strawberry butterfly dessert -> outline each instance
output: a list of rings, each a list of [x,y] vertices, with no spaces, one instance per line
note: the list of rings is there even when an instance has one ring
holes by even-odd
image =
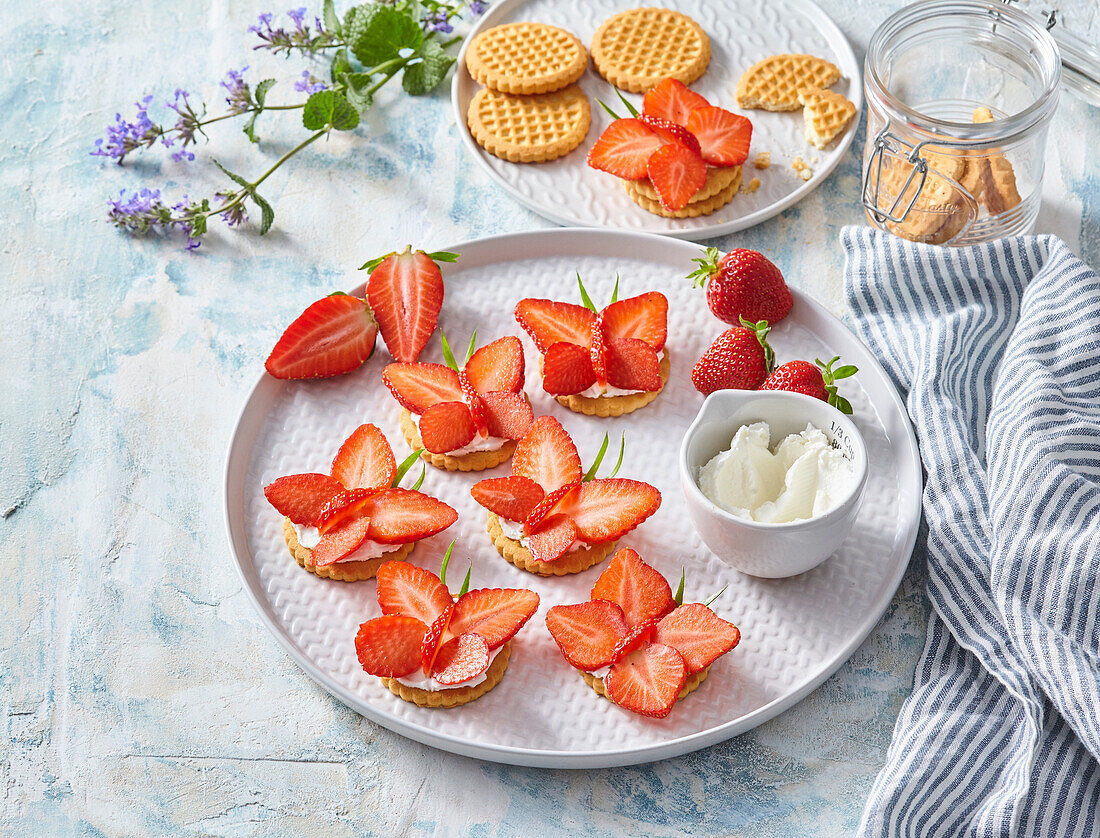
[[[439,576],[405,562],[387,562],[378,570],[377,599],[383,615],[360,624],[355,640],[356,655],[365,672],[380,677],[384,685],[398,697],[424,707],[455,707],[471,701],[490,691],[502,679],[510,658],[510,641],[536,611],[540,596],[527,589],[469,589],[469,571],[458,596],[452,596],[444,581],[453,542],[446,555]]]
[[[499,465],[511,456],[517,441],[525,434],[533,419],[532,409],[523,392],[525,367],[522,344],[518,338],[510,336],[494,341],[474,351],[477,333],[471,340],[465,363],[459,368],[445,336],[441,340],[446,364],[415,362],[390,364],[384,369],[383,380],[393,396],[402,406],[401,429],[411,447],[423,449],[422,457],[437,467],[452,471],[479,471]]]
[[[623,300],[617,300],[618,283],[610,304],[598,311],[577,275],[583,305],[535,298],[521,300],[515,307],[515,319],[532,339],[541,355],[540,368],[544,390],[574,412],[603,417],[619,416],[641,408],[654,400],[666,384],[670,373],[669,353],[666,347],[668,302],[663,294],[653,291]]]
[[[661,504],[661,493],[645,482],[614,477],[622,463],[622,448],[616,467],[609,478],[596,478],[607,446],[607,436],[592,467],[584,474],[575,444],[560,423],[550,416],[537,418],[514,452],[510,476],[483,480],[470,488],[474,499],[488,510],[487,530],[500,555],[519,568],[542,575],[562,575],[580,572],[606,559],[618,540],[651,516]]]
[[[629,118],[616,118],[604,131],[588,153],[587,162],[590,167],[607,172],[622,179],[630,198],[647,210],[666,217],[692,217],[713,213],[732,200],[740,185],[742,165],[748,157],[753,124],[745,117],[712,105],[703,97],[675,79],[667,79],[645,94],[642,113],[638,112],[626,99],[621,100],[631,113]]]
[[[446,503],[418,491],[424,477],[423,470],[413,489],[399,488],[399,484],[420,453],[414,452],[399,467],[387,439],[375,425],[365,424],[357,428],[342,445],[332,463],[331,474],[309,473],[279,477],[263,490],[267,499],[284,518],[283,535],[290,552],[302,567],[318,576],[345,581],[357,581],[372,578],[384,562],[407,558],[418,540],[437,534],[457,521],[457,512]]]
[[[695,690],[706,678],[711,664],[738,644],[741,635],[737,627],[717,616],[705,603],[682,604],[683,578],[675,597],[664,577],[641,559],[633,549],[620,549],[593,586],[589,602],[554,606],[546,614],[546,625],[568,663],[580,671],[583,678],[595,691],[627,710],[658,718],[667,717],[676,702]]]

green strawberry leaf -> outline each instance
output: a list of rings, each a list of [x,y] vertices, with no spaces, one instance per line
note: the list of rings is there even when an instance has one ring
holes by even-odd
[[[703,256],[690,260],[700,265],[700,267],[688,274],[687,278],[694,280],[695,287],[703,287],[709,278],[718,272],[718,264],[721,258],[720,252],[715,247],[709,247],[704,249]]]
[[[424,95],[435,89],[444,79],[456,59],[444,51],[437,41],[431,40],[423,42],[416,50],[410,62],[405,67],[402,79],[402,88],[411,95]]]
[[[623,462],[625,447],[625,432],[621,435],[620,449],[616,465],[612,471],[608,476],[609,479],[615,477],[618,473]]]
[[[708,607],[719,597],[728,589],[728,584],[721,589],[705,601],[703,604]]]
[[[617,120],[621,118],[618,114],[614,111],[605,103],[601,100],[597,100],[601,106],[613,119]]]
[[[832,371],[833,379],[840,379],[850,377],[858,372],[858,368],[852,365],[844,365]]]
[[[828,402],[846,415],[853,415],[853,410],[852,406],[848,400],[838,394],[831,394]]]
[[[425,479],[426,473],[426,467],[422,464],[422,469],[420,474],[418,478],[411,488],[412,491],[419,491]],[[418,456],[420,451],[424,449],[418,449]]]
[[[354,54],[365,67],[373,67],[399,57],[400,51],[404,49],[416,50],[423,41],[423,33],[416,20],[406,11],[401,11],[396,8],[379,4],[370,4],[357,7],[354,15],[349,17],[346,33]]]
[[[436,262],[445,262],[452,263],[457,262],[459,258],[459,254],[445,251],[436,251],[427,254],[430,259]]]
[[[452,553],[455,542],[453,539],[448,546],[442,561],[439,576],[441,583],[446,587],[446,573]]]

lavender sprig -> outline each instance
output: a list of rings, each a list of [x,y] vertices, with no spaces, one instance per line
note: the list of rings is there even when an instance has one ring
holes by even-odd
[[[192,250],[200,246],[199,238],[207,231],[206,219],[210,213],[209,201],[205,199],[199,202],[191,202],[186,195],[178,202],[169,206],[162,201],[160,191],[144,188],[129,195],[124,188],[117,199],[112,200],[108,216],[114,225],[135,235],[146,235],[153,232],[167,234],[175,230],[182,231],[187,237],[187,249]]]
[[[281,25],[275,25],[273,13],[264,13],[259,16],[257,24],[249,27],[248,31],[254,34],[260,39],[261,43],[253,47],[254,50],[268,49],[274,54],[282,54],[288,57],[294,50],[299,50],[309,55],[314,55],[323,50],[344,45],[335,32],[328,30],[320,19],[314,18],[313,27],[304,23],[306,16],[306,8],[291,9],[287,13],[293,24],[293,28],[288,29]]]

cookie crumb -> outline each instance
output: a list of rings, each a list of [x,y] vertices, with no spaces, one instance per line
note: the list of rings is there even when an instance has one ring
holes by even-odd
[[[799,156],[794,159],[791,167],[799,175],[802,180],[807,181],[813,177],[814,173],[813,169]]]
[[[758,189],[761,183],[759,179],[754,177],[748,183],[744,185],[741,191],[744,193],[755,193]]]
[[[761,170],[768,169],[771,163],[770,152],[766,151],[761,151],[755,157],[753,163],[754,168]]]

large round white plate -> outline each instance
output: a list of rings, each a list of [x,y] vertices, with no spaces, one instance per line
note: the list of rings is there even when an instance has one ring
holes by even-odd
[[[518,20],[532,20],[560,26],[576,34],[588,48],[598,25],[613,13],[638,6],[638,0],[506,0],[492,6],[471,32],[461,50],[452,85],[452,103],[459,132],[470,153],[498,184],[524,205],[554,223],[652,232],[696,241],[749,228],[792,206],[819,186],[840,161],[852,142],[859,114],[836,145],[822,152],[807,145],[801,111],[781,113],[753,110],[744,112],[754,123],[750,160],[760,151],[770,151],[772,166],[763,172],[745,164],[744,183],[757,176],[762,183],[756,193],[742,193],[715,214],[692,219],[666,219],[647,212],[630,200],[617,178],[586,166],[586,152],[612,119],[597,103],[603,100],[622,116],[627,116],[614,87],[601,78],[590,63],[580,83],[592,106],[592,125],[585,140],[572,153],[549,163],[515,164],[496,158],[480,147],[471,136],[465,119],[469,103],[479,88],[465,68],[465,52],[471,38],[484,28]],[[812,0],[721,0],[678,0],[673,6],[698,21],[711,38],[712,58],[706,73],[691,86],[714,104],[737,112],[734,94],[739,75],[757,61],[772,54],[807,53],[830,60],[840,68],[843,78],[833,88],[862,109],[861,71],[849,43],[834,22]],[[791,166],[798,156],[808,163],[815,174],[805,182]],[[624,93],[640,110],[641,96]]]
[[[787,580],[757,580],[725,566],[702,545],[687,516],[675,465],[682,435],[703,400],[689,382],[692,364],[724,326],[709,313],[703,294],[684,279],[698,246],[650,235],[578,229],[508,235],[455,245],[461,261],[444,267],[447,290],[440,323],[452,344],[464,346],[475,327],[481,342],[520,332],[512,317],[513,305],[525,295],[576,301],[578,270],[597,304],[607,301],[618,273],[623,297],[656,288],[668,296],[672,373],[668,386],[653,404],[622,419],[602,420],[571,413],[541,391],[532,343],[524,336],[528,364],[527,391],[537,414],[555,414],[575,438],[585,464],[591,461],[605,432],[627,436],[622,476],[647,480],[663,493],[658,513],[623,540],[675,583],[685,566],[687,600],[699,600],[728,585],[713,609],[739,626],[744,637],[737,648],[714,665],[706,682],[661,721],[624,711],[591,691],[561,656],[544,625],[545,610],[556,603],[586,601],[600,568],[570,577],[546,579],[522,572],[500,558],[485,532],[485,512],[470,498],[470,486],[480,478],[507,474],[507,466],[474,476],[429,470],[423,489],[456,507],[461,517],[449,530],[416,546],[410,560],[437,572],[447,541],[456,538],[455,576],[460,579],[470,558],[475,587],[531,587],[542,597],[539,611],[513,641],[513,657],[502,682],[486,696],[461,708],[443,711],[418,708],[393,696],[358,666],[352,641],[359,623],[378,614],[374,581],[349,584],[320,579],[299,568],[283,544],[280,516],[266,503],[262,488],[281,474],[326,470],[341,442],[359,423],[374,422],[386,432],[400,461],[408,450],[398,429],[399,408],[380,380],[387,356],[381,342],[373,358],[353,374],[325,381],[284,383],[263,375],[246,401],[226,455],[225,520],[235,563],[265,623],[301,667],[336,698],[385,727],[437,748],[500,762],[553,767],[592,767],[639,763],[689,752],[746,731],[791,706],[820,684],[846,660],[880,618],[898,585],[914,544],[920,513],[921,475],[914,436],[898,395],[871,354],[842,324],[805,296],[797,293],[794,310],[771,334],[779,360],[838,354],[861,369],[844,387],[867,443],[871,470],[864,503],[853,531],[840,551],[813,571]],[[424,358],[440,361],[440,340],[435,338]]]

